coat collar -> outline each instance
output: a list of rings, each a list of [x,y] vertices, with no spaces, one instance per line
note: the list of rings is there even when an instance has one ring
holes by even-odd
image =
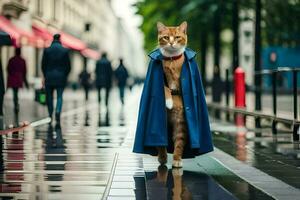
[[[152,51],[148,56],[153,59],[156,60],[163,60],[163,56],[160,50],[158,49],[156,49]],[[185,55],[188,59],[189,60],[195,57],[196,53],[196,52],[188,48],[186,48],[184,53]]]
[[[60,44],[61,45],[62,44],[60,40],[53,40],[51,44],[51,45],[56,44]]]

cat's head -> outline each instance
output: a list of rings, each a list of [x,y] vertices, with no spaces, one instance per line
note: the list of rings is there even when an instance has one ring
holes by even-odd
[[[187,22],[182,23],[178,26],[172,27],[166,26],[162,23],[161,22],[157,22],[158,36],[158,43],[160,48],[162,52],[165,56],[176,56],[182,54],[187,44]]]

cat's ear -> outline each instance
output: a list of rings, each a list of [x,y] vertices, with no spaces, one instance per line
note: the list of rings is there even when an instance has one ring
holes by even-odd
[[[187,22],[186,21],[182,22],[179,26],[179,30],[185,34],[187,33]]]
[[[166,28],[166,26],[161,22],[157,22],[157,29],[159,33],[165,30]]]

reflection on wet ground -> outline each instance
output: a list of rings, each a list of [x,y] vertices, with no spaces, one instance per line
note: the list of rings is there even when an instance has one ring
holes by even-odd
[[[30,127],[21,132],[7,135],[0,137],[1,152],[0,160],[4,169],[0,174],[0,199],[94,199],[107,199],[111,200],[134,199],[142,200],[147,199],[172,199],[176,200],[201,199],[220,200],[243,199],[268,200],[272,198],[236,175],[211,156],[207,155],[184,161],[184,170],[172,169],[168,166],[158,166],[156,158],[148,156],[141,156],[131,153],[133,143],[137,109],[140,93],[140,88],[128,95],[128,100],[124,107],[111,100],[108,109],[103,105],[90,103],[82,107],[84,103],[78,100],[70,103],[62,116],[61,126],[45,124],[34,127]],[[288,155],[290,145],[280,139],[276,143],[268,137],[250,138],[249,133],[237,134],[233,131],[228,131],[218,123],[218,126],[223,132],[214,136],[216,146],[244,162],[263,170],[268,170],[275,175],[280,173],[282,169],[290,171],[283,176],[291,183],[298,186],[298,174],[299,160],[295,159],[297,153],[290,157],[281,154]],[[112,99],[117,99],[117,95],[112,92]]]
[[[291,133],[278,133],[278,135],[272,135],[270,129],[265,129],[258,133],[247,131],[239,131],[229,130],[225,132],[220,132],[214,136],[214,144],[219,148],[237,159],[254,167],[295,187],[300,189],[300,162],[299,158],[300,152],[300,144],[296,142],[292,142]]]
[[[162,199],[160,200],[169,199],[180,200],[203,199],[215,199],[232,200],[237,199],[215,182],[211,177],[204,173],[185,171],[181,169],[169,169],[165,166],[159,166],[157,171],[151,172],[146,172],[146,178],[147,192],[149,199]]]
[[[1,197],[13,197],[17,199],[97,199],[101,198],[104,192],[111,172],[116,150],[104,150],[107,149],[118,147],[123,143],[126,132],[117,128],[105,127],[102,128],[97,126],[97,122],[99,114],[96,108],[96,112],[88,111],[92,118],[89,120],[84,120],[80,113],[76,113],[72,116],[67,116],[62,119],[62,127],[53,125],[45,125],[35,128],[29,128],[21,133],[11,135],[3,136],[3,145],[4,171],[1,175]],[[84,127],[87,122],[89,125]]]

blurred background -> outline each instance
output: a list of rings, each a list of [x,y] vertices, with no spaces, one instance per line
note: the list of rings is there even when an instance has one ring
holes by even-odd
[[[169,195],[175,191],[173,181],[163,186],[161,179],[168,170],[164,169],[161,176],[155,158],[146,161],[141,157],[131,154],[138,113],[138,107],[143,86],[135,83],[142,83],[147,70],[148,60],[147,54],[157,47],[157,20],[168,26],[177,26],[183,21],[188,21],[188,46],[197,52],[196,57],[206,94],[214,142],[215,146],[228,154],[219,154],[219,150],[213,156],[198,158],[187,164],[185,169],[193,169],[198,174],[175,171],[179,191],[185,191],[183,182],[197,198],[220,199],[232,194],[240,199],[282,199],[294,199],[299,196],[300,118],[300,0],[0,0],[0,197],[17,197],[24,199],[98,199],[109,195],[118,198],[123,195],[132,197],[151,194],[162,195],[163,191]],[[62,45],[70,50],[71,70],[68,80],[68,87],[65,92],[61,123],[59,110],[55,125],[48,116],[46,105],[48,101],[42,86],[42,70],[41,62],[44,49],[49,47],[55,33],[60,33]],[[22,48],[22,57],[26,62],[29,87],[11,86],[12,90],[8,86],[8,62],[14,55],[17,48]],[[105,92],[105,102],[100,100],[102,86],[97,88],[97,76],[110,77]],[[107,60],[112,62],[105,62],[109,69],[95,73],[96,63],[107,52]],[[227,159],[229,155],[257,169],[253,172]],[[125,77],[123,81],[117,80],[116,70],[121,66],[124,73],[126,65],[128,72],[118,77]],[[258,169],[279,180],[266,178],[256,171]],[[21,74],[16,71],[22,67],[17,63],[10,74]],[[32,122],[30,127],[23,127],[25,121]],[[88,101],[89,86],[94,89]],[[16,98],[20,87],[20,106]],[[157,175],[157,186],[153,180]],[[296,193],[291,186],[298,188]],[[238,72],[239,81],[235,78]],[[242,170],[246,174],[243,179]],[[252,182],[246,180],[250,177]]]
[[[141,32],[137,29],[136,20],[132,11],[131,5],[132,1],[108,0],[89,0],[85,1],[75,0],[0,0],[0,30],[9,34],[13,40],[13,46],[6,46],[2,48],[1,55],[3,68],[5,68],[10,57],[14,56],[14,47],[22,47],[22,55],[27,62],[28,68],[28,80],[32,84],[41,77],[41,60],[43,49],[51,44],[53,33],[62,33],[62,41],[63,45],[71,50],[72,71],[69,78],[69,82],[77,82],[78,76],[86,62],[88,71],[93,71],[95,67],[95,62],[100,56],[102,52],[107,52],[110,60],[114,63],[121,57],[125,58],[124,60],[132,76],[139,77],[143,76],[145,72],[145,57],[143,47],[143,40]]]
[[[234,98],[231,98],[226,92],[232,95],[233,87],[233,80],[234,70],[239,66],[245,73],[245,77],[247,92],[246,96],[247,108],[258,110],[262,110],[268,113],[272,113],[272,105],[276,100],[280,105],[278,115],[286,117],[292,117],[293,106],[293,101],[297,104],[293,97],[293,70],[300,68],[300,24],[298,19],[300,16],[300,0],[294,0],[200,0],[176,0],[170,1],[148,0],[136,2],[137,13],[143,17],[143,21],[140,27],[144,34],[146,51],[153,49],[157,39],[155,28],[156,22],[160,20],[168,25],[178,25],[185,19],[188,23],[188,45],[199,53],[197,57],[202,76],[202,80],[206,88],[207,96],[208,101],[218,102],[225,106],[234,105]],[[276,94],[277,100],[272,99],[272,87],[276,87]],[[300,73],[295,72],[297,77],[296,82],[298,89],[300,85]],[[275,75],[275,86],[272,77],[273,70],[279,70]]]
[[[84,2],[77,0],[0,0],[0,7],[1,16],[0,25],[0,30],[8,32],[13,38],[16,46],[22,46],[24,57],[28,63],[28,74],[30,82],[34,82],[34,78],[40,76],[40,62],[42,49],[50,45],[51,39],[50,35],[57,32],[65,33],[63,44],[72,50],[72,74],[70,80],[75,81],[84,64],[86,58],[88,63],[88,69],[92,70],[94,66],[94,61],[99,58],[101,52],[107,51],[110,58],[114,61],[123,56],[132,76],[144,77],[146,58],[144,49],[148,52],[154,49],[157,44],[156,22],[160,20],[168,25],[177,25],[184,20],[188,21],[189,27],[189,46],[199,52],[198,58],[200,63],[202,74],[206,77],[204,81],[210,83],[214,76],[225,78],[225,68],[233,69],[240,65],[246,72],[246,84],[251,87],[254,83],[253,75],[255,62],[255,22],[257,21],[261,29],[257,36],[262,37],[258,41],[261,46],[261,58],[257,69],[268,69],[283,66],[295,67],[300,66],[299,50],[300,36],[299,31],[300,27],[299,18],[300,2],[296,0],[283,1],[279,0],[227,0],[174,0],[170,1],[148,0],[88,0]],[[14,53],[13,47],[4,47],[1,52],[3,67]],[[291,88],[292,82],[290,74],[284,74],[279,80],[279,86],[285,88]],[[261,14],[259,19],[255,21],[255,13],[258,8]],[[263,82],[265,86],[270,85],[270,78],[266,78]],[[261,6],[257,8],[258,1]]]
[[[2,46],[1,55],[3,69],[7,66],[8,59],[13,56],[15,47],[22,47],[22,53],[28,65],[28,79],[31,86],[40,83],[41,73],[40,66],[43,48],[50,46],[53,33],[62,33],[62,44],[71,50],[72,71],[69,78],[70,86],[78,88],[78,74],[86,67],[90,73],[94,71],[96,61],[100,56],[102,52],[108,52],[108,57],[112,62],[115,70],[119,58],[123,58],[130,75],[137,81],[142,80],[145,75],[147,67],[147,53],[157,47],[157,39],[156,22],[161,21],[167,25],[177,25],[186,20],[188,24],[188,46],[198,52],[198,63],[209,100],[226,103],[224,93],[226,89],[223,83],[227,81],[232,89],[233,72],[239,65],[245,72],[248,107],[258,110],[265,107],[262,102],[266,102],[266,108],[271,104],[271,98],[268,94],[272,89],[272,75],[254,75],[258,72],[286,67],[290,70],[300,67],[300,21],[300,0],[294,0],[189,0],[170,0],[166,1],[152,0],[88,0],[83,2],[78,0],[0,0],[0,30],[9,34],[13,40],[13,46]],[[282,94],[277,100],[287,105],[285,111],[291,111],[292,98],[283,94],[292,93],[293,84],[293,73],[289,72],[281,72],[276,75],[277,91]],[[258,88],[267,93],[254,95]],[[300,73],[297,73],[297,85],[300,86]],[[233,98],[229,98],[229,104],[233,104]],[[7,70],[3,70],[5,78]]]

